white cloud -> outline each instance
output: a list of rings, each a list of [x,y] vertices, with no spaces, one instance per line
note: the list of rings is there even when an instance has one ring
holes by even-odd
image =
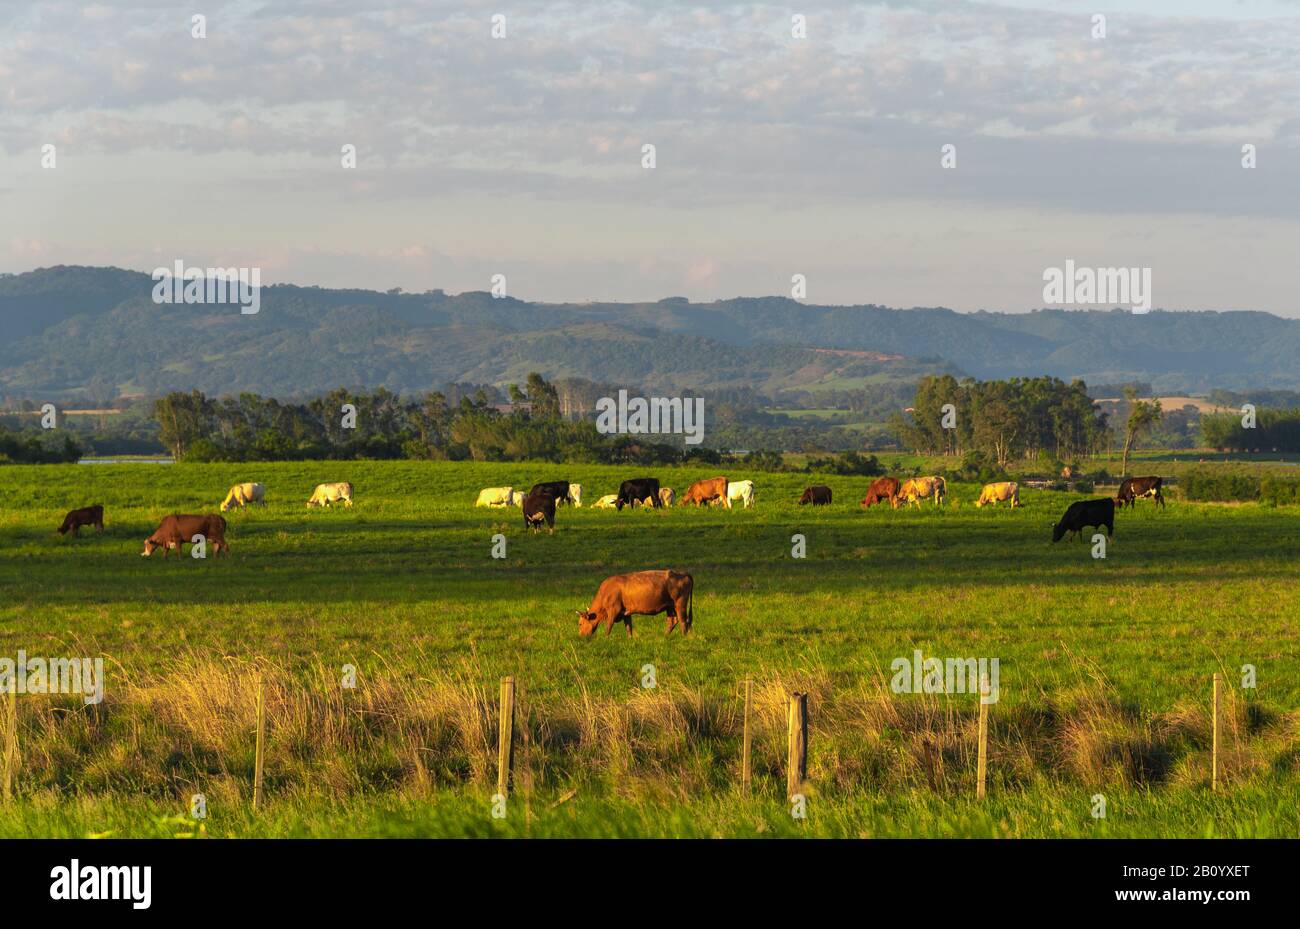
[[[673,2],[536,3],[509,13],[509,39],[489,37],[493,3],[294,0],[273,4],[231,0],[207,3],[208,39],[191,39],[188,16],[162,0],[126,0],[111,7],[46,2],[0,25],[0,169],[15,179],[18,226],[39,226],[49,242],[73,242],[86,204],[118,216],[113,235],[125,254],[159,238],[160,214],[136,208],[145,196],[183,203],[196,187],[254,214],[275,206],[276,222],[223,235],[315,240],[323,212],[344,215],[359,241],[383,241],[392,255],[418,241],[445,252],[447,243],[421,238],[417,217],[441,230],[498,223],[500,243],[517,237],[510,225],[522,213],[589,218],[547,238],[555,262],[574,262],[627,236],[632,217],[655,225],[637,246],[660,254],[627,256],[628,266],[657,268],[664,289],[726,286],[735,263],[714,252],[683,257],[672,250],[683,226],[704,223],[725,240],[754,214],[831,218],[851,206],[865,228],[887,211],[894,231],[928,250],[908,259],[929,273],[897,276],[920,289],[909,302],[996,305],[1002,291],[956,278],[931,256],[947,252],[934,237],[933,209],[986,218],[985,238],[1010,249],[1019,236],[998,217],[1037,215],[1034,238],[1068,250],[1073,230],[1108,216],[1134,217],[1171,244],[1185,240],[1188,215],[1221,225],[1288,221],[1300,182],[1300,18],[1210,15],[1196,3],[1113,4],[1107,40],[1088,38],[1089,12],[1078,3],[836,2],[809,11],[809,39],[791,39],[788,7],[770,4],[721,8]],[[850,282],[860,257],[842,237],[817,249],[845,284],[821,292],[866,301],[880,296]],[[1289,295],[1250,282],[1275,279],[1262,271],[1238,283],[1248,303],[1285,311]],[[752,242],[757,265],[785,265],[795,244],[776,236]],[[41,175],[33,153],[49,138],[61,141],[59,171]],[[1260,169],[1242,172],[1238,152],[1244,140],[1260,146]],[[646,140],[659,146],[659,168],[642,171],[638,153]],[[338,150],[345,141],[359,148],[356,172],[339,169]],[[958,169],[941,172],[938,151],[947,142],[958,147]],[[64,192],[55,212],[42,197]],[[198,235],[184,222],[169,234]]]

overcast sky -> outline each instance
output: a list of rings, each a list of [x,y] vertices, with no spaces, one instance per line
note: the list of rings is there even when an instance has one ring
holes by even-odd
[[[1260,309],[1300,317],[1294,281],[1300,235],[1300,6],[1299,0],[1194,0],[824,3],[705,6],[661,0],[622,3],[462,2],[119,0],[106,4],[0,2],[0,270],[14,272],[58,264],[111,264],[147,271],[180,258],[192,265],[261,267],[264,282],[481,291],[501,272],[512,296],[546,301],[789,294],[791,274],[807,275],[809,301],[1022,311],[1043,305],[1043,270],[1064,264],[1151,267],[1155,306],[1173,309]],[[207,38],[191,37],[192,13],[207,15]],[[806,15],[807,39],[791,37],[793,13]],[[1242,145],[1257,146],[1257,168],[1242,169]],[[342,168],[340,148],[356,145],[357,168]],[[56,168],[42,169],[42,145],[56,145]],[[1094,12],[1106,14],[1106,38],[1092,38]],[[642,145],[656,145],[656,167],[642,168]],[[494,13],[506,16],[506,38],[491,37]],[[956,146],[956,168],[941,167],[943,145]]]

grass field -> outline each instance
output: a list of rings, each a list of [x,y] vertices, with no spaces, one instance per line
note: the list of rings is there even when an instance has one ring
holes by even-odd
[[[622,512],[560,508],[555,535],[524,533],[518,510],[474,509],[478,488],[560,478],[582,482],[588,502],[617,489],[619,479],[649,472],[679,490],[712,471],[529,464],[346,462],[237,465],[9,466],[0,517],[0,656],[105,656],[106,700],[87,709],[76,696],[20,695],[14,800],[0,804],[0,835],[191,835],[190,795],[208,798],[207,835],[1300,835],[1300,649],[1300,509],[1142,502],[1122,515],[1104,561],[1085,542],[1050,544],[1050,526],[1074,496],[1025,490],[1023,510],[974,509],[977,486],[949,484],[950,506],[908,511],[858,507],[867,479],[754,473],[756,508]],[[663,618],[638,617],[635,635],[578,640],[576,616],[607,574],[665,566],[695,575],[695,633],[665,639]],[[974,800],[976,699],[967,694],[894,694],[889,664],[917,649],[927,657],[998,658],[1000,700],[991,707],[989,798]],[[229,514],[230,558],[141,559],[141,541],[167,512],[214,512],[227,487],[247,479],[268,485],[268,507]],[[784,796],[784,702],[792,689],[810,693],[808,819],[793,819]],[[520,724],[515,797],[494,820],[496,685],[503,675],[518,679]],[[269,722],[265,807],[250,811],[256,677],[266,680]],[[740,684],[756,682],[755,784],[751,798],[739,794]],[[1224,790],[1209,792],[1210,674],[1225,674]],[[74,540],[53,533],[67,508],[104,503],[108,531]],[[357,506],[320,511],[303,506],[314,484],[352,480]],[[793,504],[806,483],[831,485],[836,504],[815,510]],[[494,533],[507,536],[507,559],[491,558]],[[791,558],[793,534],[806,536],[807,558]],[[1089,814],[1096,793],[1108,798],[1105,820]],[[357,667],[356,688],[339,686],[345,664]],[[1257,687],[1239,687],[1246,664],[1256,668]],[[642,687],[650,664],[657,686]]]

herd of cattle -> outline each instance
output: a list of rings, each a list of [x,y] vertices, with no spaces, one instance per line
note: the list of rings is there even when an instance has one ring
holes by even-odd
[[[632,616],[667,614],[667,633],[680,626],[684,636],[693,628],[693,576],[673,570],[651,570],[611,576],[602,582],[587,611],[578,611],[580,636],[589,637],[603,624],[608,636],[615,623],[624,623],[628,637],[632,635]],[[622,510],[624,506],[721,505],[731,508],[733,500],[748,508],[755,504],[754,482],[748,480],[733,482],[722,476],[694,482],[678,500],[672,488],[660,486],[658,478],[639,478],[622,481],[618,493],[601,497],[594,505]],[[1069,533],[1072,538],[1088,527],[1104,528],[1113,539],[1115,506],[1134,506],[1137,498],[1150,497],[1163,508],[1162,477],[1125,478],[1115,497],[1073,502],[1053,528],[1053,543]],[[527,529],[539,529],[543,524],[553,533],[557,504],[582,505],[582,485],[567,481],[552,481],[535,484],[525,493],[506,486],[481,490],[475,505],[493,507],[520,506]],[[182,545],[203,541],[213,549],[214,558],[230,550],[225,538],[227,521],[220,515],[171,514],[165,517],[145,541],[142,556],[148,557],[159,548],[180,554]],[[884,476],[872,482],[860,503],[864,509],[886,501],[894,508],[932,498],[937,508],[947,497],[945,478],[933,476],[902,479]],[[84,525],[104,530],[103,506],[95,505],[69,511],[57,532],[76,536]],[[347,482],[318,484],[306,506],[353,505],[353,487]],[[232,486],[220,506],[221,511],[265,503],[265,486],[260,483],[242,483]],[[1020,505],[1017,481],[986,484],[974,506],[1009,502],[1012,509]],[[801,505],[831,505],[833,492],[825,485],[807,486],[797,502]]]
[[[755,495],[753,480],[729,481],[725,475],[694,482],[679,499],[671,487],[661,487],[658,478],[639,478],[622,481],[618,493],[601,496],[594,505],[598,508],[653,507],[721,505],[731,509],[733,501],[740,501],[746,509],[754,505]],[[556,507],[561,504],[582,507],[583,485],[563,480],[536,483],[525,493],[510,486],[481,489],[474,506],[495,507],[521,507],[525,528],[554,530]],[[1134,505],[1139,497],[1151,497],[1163,508],[1162,478],[1157,476],[1124,478],[1115,497],[1073,503],[1054,528],[1054,542],[1068,532],[1073,536],[1087,526],[1106,527],[1113,538],[1114,506]],[[864,509],[887,501],[894,509],[907,504],[920,507],[920,501],[932,499],[936,507],[942,505],[947,496],[946,480],[940,476],[906,478],[882,477],[872,482],[860,503]],[[984,484],[974,506],[979,507],[1007,502],[1012,509],[1020,506],[1019,485],[1014,481]],[[798,500],[799,505],[830,505],[833,501],[831,489],[823,484],[806,487]]]
[[[172,549],[180,556],[182,544],[191,544],[198,535],[211,545],[215,557],[230,550],[225,538],[226,522],[224,517],[214,514],[171,514],[164,517],[156,529],[145,541],[142,556],[148,557],[161,547],[164,559]],[[61,534],[71,533],[78,537],[81,527],[94,526],[99,533],[104,531],[103,505],[93,505],[69,511],[57,531]],[[242,483],[232,486],[220,506],[220,511],[225,512],[234,507],[244,507],[254,504],[265,505],[265,486],[260,483]],[[352,506],[353,489],[350,482],[318,484],[306,503],[307,507],[320,506],[328,507],[335,502],[342,502],[346,506]]]

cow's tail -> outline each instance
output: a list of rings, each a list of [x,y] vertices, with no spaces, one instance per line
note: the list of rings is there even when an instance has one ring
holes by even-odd
[[[688,631],[693,627],[693,588],[694,586],[693,577],[691,577],[691,586],[688,594],[685,613],[686,613],[685,619],[686,627]]]

